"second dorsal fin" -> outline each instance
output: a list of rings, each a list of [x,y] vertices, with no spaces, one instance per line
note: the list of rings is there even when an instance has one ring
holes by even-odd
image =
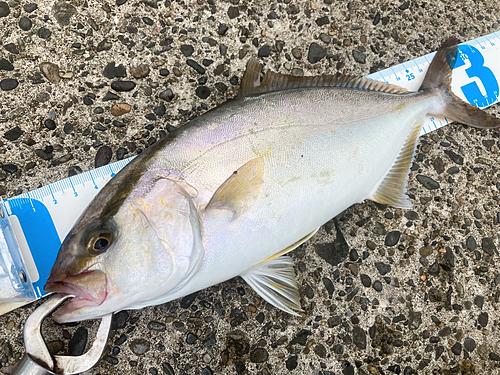
[[[343,75],[339,74],[335,75],[309,76],[296,76],[288,75],[267,71],[261,83],[260,81],[261,73],[261,67],[258,61],[252,58],[248,61],[246,70],[243,76],[239,94],[242,96],[249,96],[272,92],[297,88],[314,87],[339,87],[357,89],[382,92],[394,94],[406,94],[411,92],[406,89],[387,83],[374,80],[347,75]]]

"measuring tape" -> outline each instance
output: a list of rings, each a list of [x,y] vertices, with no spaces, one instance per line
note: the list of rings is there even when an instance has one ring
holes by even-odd
[[[133,158],[129,158],[106,166],[70,177],[27,193],[0,202],[0,303],[0,315],[30,301],[44,296],[43,288],[62,242],[86,207],[105,184]],[[500,69],[500,31],[460,45],[456,63],[453,72],[452,90],[458,96],[469,103],[484,108],[498,102]],[[416,92],[419,88],[435,52],[370,75],[367,78],[391,83]],[[425,134],[450,123],[446,118],[427,116],[420,133]]]

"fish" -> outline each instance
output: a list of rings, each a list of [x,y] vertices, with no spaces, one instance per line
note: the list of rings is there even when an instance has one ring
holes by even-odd
[[[499,128],[500,120],[457,97],[451,90],[451,70],[457,58],[457,39],[453,38],[444,42],[434,56],[418,93],[391,84],[345,75],[327,75],[311,77],[297,77],[267,71],[263,76],[259,62],[253,58],[247,63],[238,97],[194,119],[144,151],[117,174],[92,201],[64,240],[45,286],[45,292],[70,294],[76,296],[52,315],[57,322],[64,323],[96,318],[125,309],[138,309],[171,301],[240,275],[265,300],[287,313],[300,315],[302,311],[293,260],[287,253],[311,238],[320,227],[353,204],[369,200],[401,208],[411,208],[412,204],[405,192],[410,168],[423,120],[427,114],[444,115],[450,120],[484,129]]]

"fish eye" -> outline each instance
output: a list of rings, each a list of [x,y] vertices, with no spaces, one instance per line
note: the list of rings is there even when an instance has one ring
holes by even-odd
[[[95,255],[98,255],[106,251],[110,247],[112,240],[112,234],[109,232],[98,232],[93,236],[92,235],[88,243],[89,252]]]
[[[108,239],[103,237],[99,237],[95,242],[93,248],[98,251],[103,251],[107,249],[109,245],[109,241]]]
[[[117,232],[116,225],[112,222],[98,223],[100,222],[93,222],[88,225],[87,229],[81,239],[81,245],[87,255],[96,256],[102,254],[108,250],[114,242],[117,236]]]

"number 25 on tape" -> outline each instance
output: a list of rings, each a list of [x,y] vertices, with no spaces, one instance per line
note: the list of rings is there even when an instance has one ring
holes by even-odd
[[[471,66],[464,70],[470,79],[476,78],[481,82],[485,92],[485,94],[482,93],[475,79],[474,81],[460,87],[468,102],[478,107],[486,107],[497,100],[499,93],[499,84],[494,74],[488,67],[484,66],[484,58],[480,51],[471,45],[460,45],[458,48],[458,52],[456,61],[449,61],[450,67],[455,69],[465,65],[465,61],[468,60]]]

